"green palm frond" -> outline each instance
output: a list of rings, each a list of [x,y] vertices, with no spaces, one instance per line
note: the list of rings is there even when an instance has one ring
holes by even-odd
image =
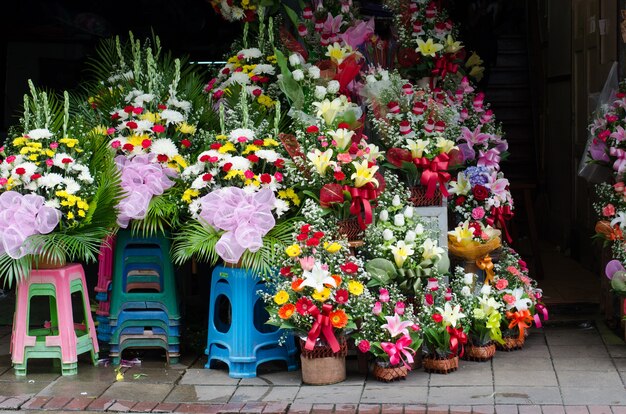
[[[145,237],[153,236],[164,232],[172,228],[177,226],[179,209],[175,202],[169,199],[168,195],[160,195],[162,196],[153,197],[150,202],[145,218],[141,220],[133,220],[130,225],[133,234],[139,234]]]

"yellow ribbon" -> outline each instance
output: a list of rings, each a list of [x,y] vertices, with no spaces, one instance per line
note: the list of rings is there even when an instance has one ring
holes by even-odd
[[[494,267],[491,256],[487,255],[485,257],[477,259],[475,263],[479,269],[484,270],[486,274],[484,284],[491,284],[495,276],[493,269]]]

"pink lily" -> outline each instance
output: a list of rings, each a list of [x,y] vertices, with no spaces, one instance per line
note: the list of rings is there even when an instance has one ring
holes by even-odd
[[[499,170],[500,152],[494,148],[487,151],[479,151],[479,158],[477,164],[478,166],[482,166],[496,170]]]
[[[610,136],[610,137],[615,139],[617,142],[621,142],[626,140],[626,131],[622,126],[618,126],[615,132],[613,132]]]
[[[360,21],[357,25],[349,28],[342,34],[340,36],[343,42],[354,49],[356,49],[374,34],[374,19],[372,18],[368,21]]]
[[[387,323],[381,326],[382,329],[387,329],[392,337],[393,338],[401,334],[409,335],[408,329],[413,325],[413,321],[402,321],[401,317],[396,312],[393,316],[385,316]]]
[[[489,140],[493,137],[489,134],[483,133],[480,131],[481,127],[479,124],[472,132],[468,127],[463,127],[461,131],[461,138],[458,140],[465,140],[472,149],[477,144],[481,145],[489,142]]]
[[[324,21],[323,33],[330,33],[332,34],[339,33],[342,25],[344,24],[342,15],[338,15],[334,17],[329,13],[325,22]]]

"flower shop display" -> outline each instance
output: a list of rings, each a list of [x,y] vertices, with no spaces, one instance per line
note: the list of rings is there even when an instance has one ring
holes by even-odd
[[[495,343],[504,344],[500,327],[503,315],[504,304],[501,297],[488,285],[481,285],[476,283],[477,275],[472,273],[466,273],[462,267],[456,267],[455,276],[452,286],[462,307],[466,312],[466,324],[468,340],[465,350],[464,359],[481,362],[490,360],[494,355],[496,351]]]
[[[374,358],[373,374],[376,379],[383,382],[388,382],[405,378],[416,362],[421,359],[421,351],[420,347],[422,340],[419,323],[413,305],[409,303],[403,295],[399,293],[394,285],[386,285],[386,288],[379,288],[378,295],[365,291],[360,300],[364,302],[369,311],[364,313],[358,330],[355,334],[355,344],[359,351],[372,354]]]
[[[63,101],[38,89],[29,81],[31,96],[25,95],[23,112],[20,118],[20,125],[11,129],[6,145],[0,147],[0,274],[9,285],[28,276],[31,268],[62,267],[69,261],[96,262],[101,241],[113,230],[115,223],[115,206],[119,198],[119,178],[114,171],[112,158],[108,152],[105,135],[97,130],[90,130],[79,117],[70,117],[69,97],[66,91]]]
[[[311,384],[328,384],[343,381],[345,377],[346,336],[356,328],[353,312],[364,292],[365,274],[361,263],[356,259],[347,255],[347,246],[341,242],[332,240],[329,236],[308,224],[302,224],[295,236],[294,243],[285,249],[284,265],[277,274],[266,281],[270,287],[269,294],[264,295],[270,317],[268,323],[293,332],[300,338],[303,382]]]
[[[423,365],[426,372],[446,374],[455,371],[458,367],[458,359],[464,355],[464,347],[468,340],[462,324],[465,324],[466,314],[461,309],[461,305],[458,301],[456,294],[442,278],[433,277],[428,279],[428,283],[424,289],[424,297],[421,316],[421,326],[423,334],[423,344],[424,350]]]

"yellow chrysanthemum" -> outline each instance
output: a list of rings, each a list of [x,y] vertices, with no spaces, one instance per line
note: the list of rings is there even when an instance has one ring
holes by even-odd
[[[333,254],[341,250],[343,248],[342,247],[339,243],[335,242],[332,243],[326,242],[324,243],[324,247],[328,252]]]
[[[242,153],[242,155],[247,155],[245,154],[253,153],[259,150],[260,149],[258,146],[250,144],[249,146],[248,144]]]
[[[178,129],[181,133],[186,134],[195,134],[197,130],[196,126],[191,125],[185,122],[182,122],[178,127]]]
[[[160,121],[161,119],[160,114],[156,113],[153,113],[148,111],[148,112],[143,113],[140,117],[140,119],[145,120],[147,120],[153,123],[156,123]]]
[[[199,193],[199,191],[194,189],[186,189],[182,197],[182,200],[188,203],[191,203],[194,198],[198,197]]]
[[[74,148],[79,142],[79,140],[77,139],[66,137],[59,140],[59,143],[66,145],[69,148]]]
[[[71,211],[67,213],[67,218],[70,220],[74,219],[74,215]]]
[[[285,304],[289,299],[289,294],[284,290],[279,290],[281,291],[277,292],[273,299],[276,304],[281,305]]]
[[[267,107],[270,107],[274,105],[274,101],[268,96],[263,94],[261,94],[257,99],[258,103]]]
[[[217,134],[215,138],[218,140],[227,140],[228,138],[228,136],[227,135],[219,134],[218,136]]]
[[[218,152],[222,154],[230,152],[236,151],[236,149],[233,143],[229,142],[226,142],[225,144],[221,146],[218,150]]]
[[[265,138],[263,142],[263,146],[267,146],[265,147],[271,146],[273,147],[281,145],[280,144],[280,143],[272,138]]]
[[[184,158],[180,155],[177,155],[173,157],[173,161],[177,164],[182,168],[186,168],[188,165]]]

